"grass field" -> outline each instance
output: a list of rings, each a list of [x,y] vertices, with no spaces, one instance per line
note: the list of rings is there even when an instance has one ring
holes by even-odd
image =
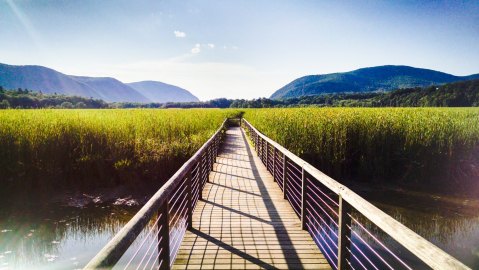
[[[332,176],[340,180],[354,180],[421,184],[435,188],[469,189],[473,184],[476,189],[479,185],[479,108],[298,108],[294,109],[247,109],[244,117],[262,132]]]
[[[201,109],[181,110],[159,110],[140,109],[136,110],[0,110],[0,182],[5,192],[10,187],[23,187],[43,189],[53,189],[63,187],[98,187],[141,182],[162,183],[170,176],[215,132],[226,117],[236,115],[238,110]]]
[[[17,189],[24,187],[37,190],[63,188],[85,188],[110,187],[125,184],[138,185],[142,183],[160,185],[180,167],[215,131],[226,117],[238,115],[239,110],[201,109],[175,110],[136,109],[132,110],[0,110],[0,166],[2,191],[8,191],[10,186]],[[479,182],[479,109],[474,108],[297,108],[293,109],[246,109],[245,117],[261,131],[336,179],[408,184],[457,189],[467,189]]]

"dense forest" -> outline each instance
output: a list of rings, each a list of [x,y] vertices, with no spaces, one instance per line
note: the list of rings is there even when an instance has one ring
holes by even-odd
[[[389,92],[349,93],[319,95],[315,96],[305,96],[296,98],[284,99],[269,99],[265,98],[250,100],[236,100],[232,102],[231,107],[242,108],[292,107],[315,106],[338,107],[464,107],[479,106],[479,80],[464,81],[441,85],[421,88],[414,88],[400,89]]]
[[[29,109],[30,108],[64,108],[68,109],[73,108],[107,108],[108,104],[101,100],[75,96],[70,96],[59,94],[43,94],[42,92],[38,92],[26,89],[19,88],[15,90],[7,90],[0,86],[0,109],[15,108]]]
[[[479,79],[428,87],[400,89],[388,92],[349,93],[329,94],[283,99],[272,99],[264,98],[248,100],[242,99],[231,100],[223,98],[200,102],[156,103],[107,103],[101,100],[88,98],[55,94],[44,94],[20,88],[16,90],[5,90],[0,86],[0,108],[230,108],[259,108],[282,107],[396,107],[464,107],[479,106]]]

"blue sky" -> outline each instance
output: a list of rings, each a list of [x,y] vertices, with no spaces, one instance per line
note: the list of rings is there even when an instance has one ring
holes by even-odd
[[[203,100],[220,97],[237,98],[266,97],[285,84],[302,75],[347,71],[363,67],[389,64],[408,65],[438,70],[458,75],[479,73],[479,1],[267,1],[166,1],[76,0],[60,1],[31,0],[0,0],[0,62],[20,65],[31,64],[47,66],[68,74],[91,76],[110,76],[125,82],[144,80],[158,80],[186,88]]]

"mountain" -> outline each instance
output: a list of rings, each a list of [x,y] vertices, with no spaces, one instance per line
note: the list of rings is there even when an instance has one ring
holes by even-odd
[[[93,88],[83,83],[77,81],[66,75],[49,68],[38,66],[17,66],[2,64],[0,64],[0,85],[7,89],[26,88],[51,94],[52,93],[62,93],[68,95],[74,95],[100,98]]]
[[[472,79],[479,78],[479,74],[464,76],[457,76],[437,71],[406,66],[398,66],[389,65],[385,66],[381,66],[365,68],[343,73],[335,73],[320,75],[311,75],[302,77],[295,80],[281,88],[272,94],[271,98],[276,99],[296,97],[310,95],[317,95],[331,93],[356,92],[387,91],[397,89],[417,87],[422,87]]]
[[[146,97],[154,102],[162,103],[169,102],[197,102],[200,100],[188,91],[182,88],[172,85],[160,82],[154,81],[141,81],[139,82],[128,83],[127,85],[131,87]]]
[[[46,67],[29,65],[25,66],[6,65],[0,63],[0,86],[7,89],[26,88],[30,90],[39,91],[48,94],[58,93],[73,96],[101,99],[107,102],[131,102],[142,103],[175,101],[179,102],[198,101],[198,99],[186,90],[172,85],[164,84],[160,82],[140,82],[129,85],[113,78],[103,77],[88,77],[67,75]]]
[[[108,102],[137,102],[144,103],[153,102],[151,100],[131,87],[113,78],[105,77],[91,77],[69,76],[79,82],[83,83],[95,89],[100,98]]]

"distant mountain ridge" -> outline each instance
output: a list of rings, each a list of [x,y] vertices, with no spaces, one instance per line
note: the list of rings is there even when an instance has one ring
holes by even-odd
[[[187,90],[171,85],[158,82],[149,81],[126,84],[114,78],[104,77],[91,77],[67,75],[47,67],[31,65],[21,66],[9,65],[0,63],[0,86],[7,89],[26,88],[32,90],[50,94],[56,93],[74,96],[89,97],[97,99],[101,99],[107,102],[126,102],[149,103],[154,102],[158,103],[199,101]],[[155,87],[150,87],[146,90],[141,89],[139,90],[133,85],[142,85],[142,83],[149,85],[155,85]]]
[[[442,72],[426,69],[403,66],[386,65],[382,66],[363,68],[348,72],[317,75],[310,75],[299,78],[295,80],[276,91],[271,96],[272,99],[288,98],[312,95],[316,95],[333,93],[356,92],[387,91],[404,88],[421,87],[474,79],[479,78],[479,74],[475,74],[467,76],[456,76]]]
[[[149,99],[155,101],[153,102],[158,102],[166,100],[169,102],[197,102],[200,100],[198,98],[185,89],[172,85],[156,81],[142,81],[138,82],[128,83],[126,84],[131,87]]]

